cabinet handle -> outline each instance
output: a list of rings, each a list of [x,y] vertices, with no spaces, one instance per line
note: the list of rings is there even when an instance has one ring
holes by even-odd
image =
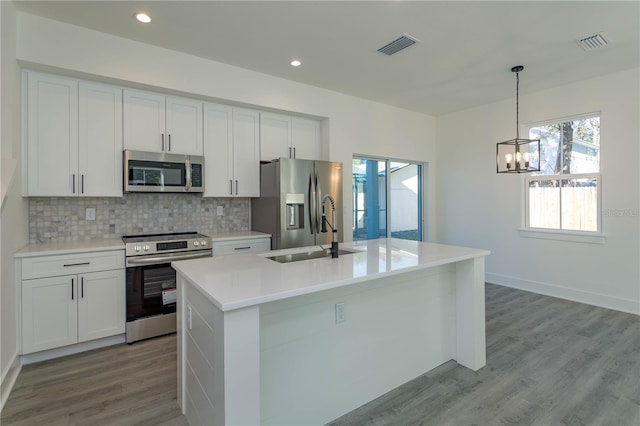
[[[90,262],[82,262],[82,263],[64,264],[63,267],[81,266],[82,265],[90,265]]]
[[[292,149],[293,148],[289,147],[289,158],[293,158],[292,155]]]
[[[233,249],[235,250],[244,250],[251,249],[251,246],[247,246],[245,247],[237,247]]]
[[[161,133],[161,139],[162,147],[162,151],[166,150],[165,149],[164,133]]]
[[[84,174],[82,174],[81,177],[81,193],[84,194]]]
[[[76,175],[74,174],[72,174],[72,193],[75,194],[75,179]]]
[[[293,147],[293,157],[295,160],[296,156],[296,149],[297,148]]]
[[[170,153],[171,149],[171,134],[168,134],[168,150]]]
[[[238,195],[238,180],[235,181],[236,185],[236,191],[235,195]]]
[[[74,300],[74,278],[72,278],[71,281],[71,299]]]
[[[81,298],[84,298],[84,279],[85,278],[81,277]]]

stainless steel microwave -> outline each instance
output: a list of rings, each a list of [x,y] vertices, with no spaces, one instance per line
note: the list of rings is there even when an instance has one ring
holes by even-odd
[[[124,192],[204,192],[204,157],[200,156],[159,153],[124,150]]]

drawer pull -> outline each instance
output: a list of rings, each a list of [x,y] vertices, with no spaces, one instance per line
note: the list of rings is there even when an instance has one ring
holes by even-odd
[[[86,265],[90,265],[90,262],[84,262],[80,263],[66,264],[62,265],[65,267],[79,266]]]
[[[233,249],[235,250],[244,250],[251,249],[251,246],[247,246],[245,247],[237,247]]]

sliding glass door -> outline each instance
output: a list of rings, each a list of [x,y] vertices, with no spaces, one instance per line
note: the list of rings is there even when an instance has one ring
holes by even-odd
[[[386,159],[376,159],[357,156],[353,160],[353,240],[372,239],[390,237],[414,240],[422,240],[422,164]]]

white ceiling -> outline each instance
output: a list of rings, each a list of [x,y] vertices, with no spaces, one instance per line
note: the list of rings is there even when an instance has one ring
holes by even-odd
[[[280,77],[436,116],[515,96],[515,76],[509,71],[512,66],[522,64],[526,68],[520,75],[520,93],[523,94],[640,66],[640,1],[492,1],[280,1],[66,1],[15,1],[19,10]],[[377,53],[377,49],[405,32],[422,42],[392,56]],[[576,39],[602,31],[611,43],[599,50],[585,51],[576,44]],[[134,20],[134,13],[142,10],[152,16],[152,23],[144,25]],[[304,63],[296,69],[289,65],[291,58],[298,58]]]

